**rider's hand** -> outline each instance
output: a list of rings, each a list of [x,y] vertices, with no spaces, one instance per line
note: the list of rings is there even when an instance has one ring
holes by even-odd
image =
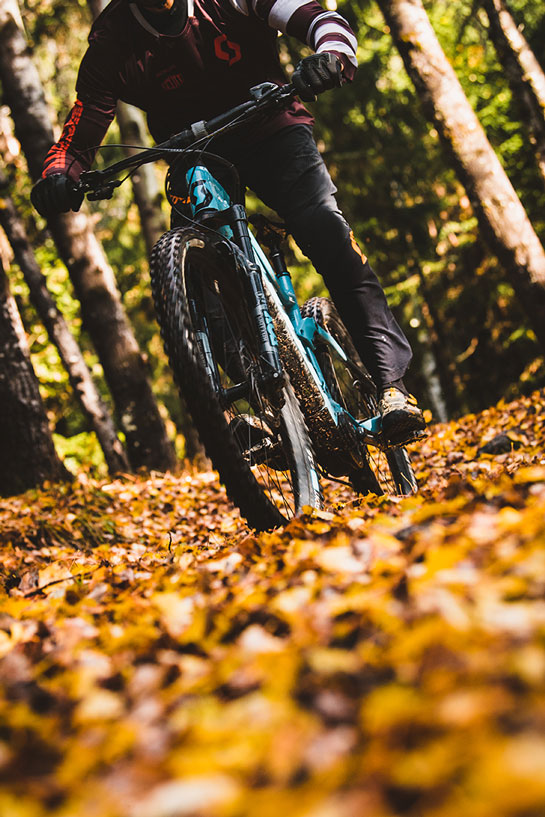
[[[32,204],[39,213],[46,218],[53,215],[79,209],[83,200],[83,193],[78,191],[71,179],[67,175],[60,173],[56,173],[40,179],[34,186],[30,196]]]
[[[314,101],[317,95],[327,90],[338,87],[342,84],[342,63],[336,55],[330,52],[321,52],[309,56],[300,61],[293,73],[291,79],[297,93],[303,101]]]

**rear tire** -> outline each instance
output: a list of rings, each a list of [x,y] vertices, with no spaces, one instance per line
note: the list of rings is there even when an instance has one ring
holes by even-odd
[[[266,529],[283,524],[308,506],[316,508],[321,506],[321,492],[312,448],[301,411],[289,382],[284,385],[278,399],[270,399],[260,386],[259,354],[252,321],[242,287],[239,271],[233,258],[221,252],[221,243],[203,230],[185,227],[172,230],[162,237],[153,250],[150,265],[153,296],[164,345],[178,386],[185,399],[206,451],[231,499],[254,528]]]
[[[311,317],[331,334],[347,355],[348,361],[344,361],[330,345],[316,341],[316,355],[333,398],[357,420],[371,419],[379,414],[376,389],[352,342],[351,338],[332,301],[325,298],[312,298],[303,305],[302,313],[304,317]],[[407,451],[402,447],[383,450],[374,446],[363,445],[363,466],[347,472],[353,488],[360,493],[371,493],[397,495],[409,495],[417,492],[417,484]]]

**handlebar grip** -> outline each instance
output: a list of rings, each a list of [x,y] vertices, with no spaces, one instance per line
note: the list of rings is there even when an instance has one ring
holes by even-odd
[[[191,129],[187,129],[176,134],[164,142],[156,145],[152,150],[160,150],[161,148],[170,149],[175,149],[188,147],[196,139]]]
[[[229,124],[239,116],[256,107],[256,102],[253,100],[242,103],[231,110],[210,119],[202,125],[208,133],[212,133],[225,125]]]

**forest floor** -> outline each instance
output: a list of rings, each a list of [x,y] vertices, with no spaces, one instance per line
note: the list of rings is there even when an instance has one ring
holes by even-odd
[[[408,499],[357,498],[342,486],[330,486],[325,510],[263,535],[250,531],[228,504],[213,472],[96,482],[82,475],[72,486],[55,486],[3,501],[0,513],[0,814],[4,817],[390,817],[544,817],[545,806],[545,394],[538,394],[433,428],[431,436],[412,453],[422,492]],[[481,449],[495,437],[492,454]]]

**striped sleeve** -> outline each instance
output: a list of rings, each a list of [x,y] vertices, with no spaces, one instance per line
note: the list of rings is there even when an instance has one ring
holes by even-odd
[[[45,159],[42,173],[43,177],[58,173],[64,173],[74,180],[78,179],[82,171],[90,168],[98,147],[113,117],[96,116],[96,112],[77,100],[65,122],[60,138],[50,149]]]
[[[309,26],[307,37],[307,42],[317,53],[327,51],[333,52],[345,58],[345,62],[350,64],[354,73],[357,66],[356,52],[357,48],[357,40],[346,20],[335,11],[327,11],[314,18]]]
[[[270,26],[309,45],[316,52],[334,52],[343,62],[343,74],[347,80],[352,80],[357,66],[357,40],[347,21],[335,11],[327,11],[315,0],[304,1],[300,0],[231,0],[232,5],[242,13],[249,14],[251,9],[256,15]]]

